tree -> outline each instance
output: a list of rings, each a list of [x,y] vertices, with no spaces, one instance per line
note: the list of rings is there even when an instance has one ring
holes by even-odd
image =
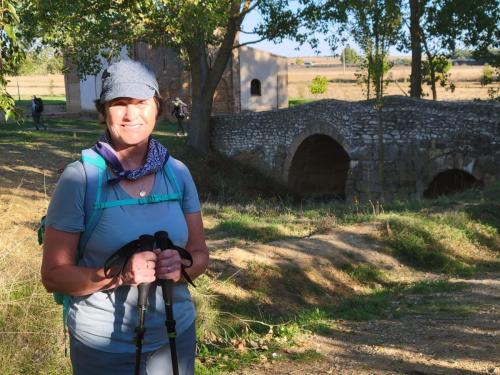
[[[500,64],[500,59],[490,52],[494,48],[499,46],[500,40],[500,0],[409,0],[409,6],[404,18],[410,18],[410,23],[406,22],[409,32],[410,45],[412,53],[411,96],[418,97],[422,95],[421,87],[422,81],[422,46],[429,62],[429,73],[435,76],[439,74],[433,69],[441,63],[433,61],[436,56],[450,57],[456,49],[457,42],[461,42],[464,46],[475,49],[475,54],[489,58],[493,63],[497,60]],[[435,83],[440,80],[435,77],[431,79],[433,99],[437,99]]]
[[[256,42],[266,39],[278,41],[285,37],[306,38],[299,30],[300,24],[299,10],[293,11],[289,9],[287,0],[127,0],[120,1],[106,0],[97,1],[91,0],[42,0],[36,1],[22,0],[22,18],[26,24],[25,35],[28,39],[41,38],[42,42],[64,51],[66,56],[77,62],[80,75],[94,74],[100,69],[99,54],[109,60],[116,59],[122,46],[131,46],[139,40],[152,45],[166,45],[174,49],[183,57],[190,72],[192,93],[191,128],[188,140],[189,144],[205,152],[209,147],[209,122],[215,91],[234,49],[240,46],[234,41],[241,28],[244,18],[252,11],[260,12],[262,20],[252,31],[258,35]]]
[[[327,78],[328,77],[318,75],[314,77],[309,86],[309,89],[312,94],[322,94],[326,92],[328,87],[329,82]]]
[[[315,7],[315,11],[307,12],[309,28],[322,31],[331,30],[333,24],[333,33],[330,31],[327,39],[334,51],[339,41],[345,41],[350,34],[362,49],[366,59],[362,65],[366,70],[365,79],[367,96],[370,97],[373,83],[376,98],[382,98],[387,65],[387,55],[390,46],[394,45],[399,38],[402,18],[400,4],[400,0],[343,0],[338,1],[328,0],[324,1],[316,1],[309,7]]]
[[[347,11],[350,20],[348,29],[356,41],[362,48],[365,54],[367,73],[367,96],[370,97],[370,84],[374,83],[375,95],[379,100],[383,95],[385,75],[390,67],[387,63],[387,58],[389,47],[394,45],[399,36],[399,32],[401,23],[401,11],[398,0],[353,0],[346,2],[350,5]]]
[[[41,48],[28,51],[26,53],[25,59],[18,68],[18,75],[49,74],[63,73],[63,57],[51,48]]]
[[[342,53],[345,59],[345,63],[348,64],[355,64],[359,63],[360,59],[360,57],[357,53],[356,50],[350,47],[347,47],[343,49]]]
[[[15,28],[19,23],[19,19],[12,0],[1,0],[0,5],[0,113],[4,113],[6,122],[11,118],[18,120],[22,117],[22,113],[15,108],[15,102],[11,95],[7,92],[6,88],[8,83],[6,76],[15,74],[17,67],[22,60],[24,56],[17,39],[15,32]]]
[[[447,56],[441,55],[433,56],[432,55],[432,59],[424,60],[422,63],[422,78],[423,82],[431,86],[433,100],[437,100],[436,82],[440,82],[441,87],[448,87],[453,92],[455,88],[454,83],[450,81],[450,70],[452,65],[450,60]]]

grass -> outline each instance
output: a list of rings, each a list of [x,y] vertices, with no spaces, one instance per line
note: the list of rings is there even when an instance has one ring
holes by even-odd
[[[41,98],[43,99],[44,105],[62,105],[66,104],[66,96],[62,95],[42,95],[40,96],[36,95]],[[22,95],[20,101],[19,99],[15,101],[17,107],[25,108],[26,107],[30,107],[31,105],[31,96],[27,97]]]
[[[306,331],[324,335],[333,334],[338,319],[357,320],[397,317],[414,314],[467,314],[474,312],[475,306],[454,303],[448,296],[464,287],[447,279],[454,275],[469,276],[480,272],[500,269],[500,184],[492,185],[481,191],[467,192],[430,201],[414,202],[392,202],[377,208],[369,204],[346,205],[341,202],[299,202],[283,193],[279,186],[270,186],[254,172],[215,155],[201,155],[185,147],[185,138],[175,138],[175,124],[159,123],[156,136],[168,146],[171,153],[190,167],[202,198],[207,237],[216,242],[222,240],[235,247],[248,248],[281,239],[309,240],[312,234],[327,232],[336,226],[375,221],[383,228],[373,240],[380,244],[379,252],[392,257],[416,272],[429,272],[434,280],[402,284],[390,278],[392,274],[379,266],[353,257],[338,264],[314,264],[307,268],[300,267],[292,260],[287,263],[267,263],[248,258],[239,267],[229,261],[213,259],[209,272],[196,280],[197,288],[191,291],[197,307],[200,356],[197,362],[197,374],[218,374],[257,363],[283,360],[314,361],[321,360],[319,353],[311,351],[288,357],[284,351],[294,345],[297,336]],[[102,131],[101,125],[91,120],[49,120],[49,130],[86,129],[84,133],[65,131],[35,132],[30,121],[20,125],[8,124],[0,127],[0,149],[4,156],[0,177],[0,366],[5,374],[70,374],[69,360],[65,356],[59,305],[53,304],[51,295],[45,292],[39,281],[40,249],[36,242],[37,220],[45,211],[60,168],[78,156],[81,149],[92,144]]]
[[[314,99],[296,98],[290,98],[289,101],[289,107],[293,107],[299,105],[307,103],[314,101]]]

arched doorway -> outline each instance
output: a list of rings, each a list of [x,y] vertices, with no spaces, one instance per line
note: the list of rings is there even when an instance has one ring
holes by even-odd
[[[477,187],[483,187],[483,182],[477,179],[472,175],[460,169],[449,169],[436,175],[424,192],[424,198],[434,198],[443,195],[448,195],[457,192]]]
[[[305,139],[298,148],[292,160],[288,177],[289,186],[295,193],[302,197],[327,198],[332,198],[345,199],[345,188],[349,167],[350,159],[347,153],[341,145],[329,136],[319,134],[315,134]]]

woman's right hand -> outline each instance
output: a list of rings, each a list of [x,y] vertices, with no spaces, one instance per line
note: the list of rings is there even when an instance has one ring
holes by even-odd
[[[151,251],[145,251],[133,254],[127,263],[121,275],[121,285],[127,285],[136,286],[142,283],[148,283],[156,281],[155,270],[158,255]]]

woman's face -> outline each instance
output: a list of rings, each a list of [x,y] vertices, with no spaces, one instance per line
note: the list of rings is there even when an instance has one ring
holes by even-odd
[[[139,145],[147,141],[155,126],[158,109],[154,97],[152,97],[146,100],[142,100],[130,98],[118,98],[106,103],[105,110],[107,127],[112,139],[115,149],[120,150],[132,146]]]

